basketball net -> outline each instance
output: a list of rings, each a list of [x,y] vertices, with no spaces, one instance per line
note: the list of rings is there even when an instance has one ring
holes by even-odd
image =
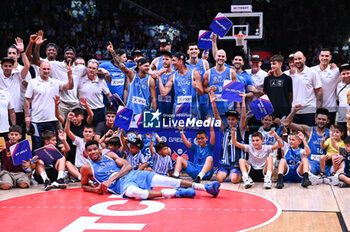
[[[237,34],[235,35],[234,36],[236,42],[236,46],[244,46],[245,44],[244,42],[246,41],[244,40],[246,36],[245,34]]]

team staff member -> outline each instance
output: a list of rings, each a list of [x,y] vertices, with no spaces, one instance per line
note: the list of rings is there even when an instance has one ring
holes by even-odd
[[[99,62],[93,58],[88,61],[87,74],[80,80],[77,92],[79,98],[81,97],[85,98],[89,106],[92,110],[94,114],[93,121],[93,125],[96,126],[98,122],[105,121],[105,106],[103,103],[103,93],[108,99],[111,97],[111,93],[107,86],[105,80],[98,77],[97,74],[99,67]]]
[[[25,116],[25,120],[27,128],[30,128],[31,123],[35,124],[35,134],[32,138],[33,146],[33,151],[41,146],[41,133],[46,130],[55,131],[57,118],[55,116],[55,108],[54,97],[59,94],[59,90],[69,90],[73,89],[74,85],[72,74],[72,69],[68,64],[66,68],[67,70],[68,81],[66,83],[55,79],[50,78],[51,70],[51,64],[47,61],[42,61],[39,68],[40,76],[33,79],[29,82],[25,96],[24,108]],[[29,109],[31,104],[31,116]]]

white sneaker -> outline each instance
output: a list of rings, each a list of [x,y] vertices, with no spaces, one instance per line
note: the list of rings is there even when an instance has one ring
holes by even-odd
[[[335,174],[334,176],[327,177],[323,179],[324,183],[327,184],[334,186],[338,185],[339,183],[339,174]]]
[[[264,187],[267,189],[271,189],[272,185],[272,182],[270,177],[265,176],[264,181]]]
[[[243,178],[244,186],[245,189],[247,189],[251,187],[254,183],[252,179],[250,179],[252,178],[248,176],[247,178]]]
[[[309,174],[309,180],[311,181],[312,185],[315,185],[322,184],[324,180],[324,178],[319,177],[313,174]]]

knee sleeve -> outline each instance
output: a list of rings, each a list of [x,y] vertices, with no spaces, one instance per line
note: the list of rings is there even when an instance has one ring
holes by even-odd
[[[124,195],[130,198],[141,199],[147,199],[149,194],[148,190],[144,190],[135,186],[131,185],[126,189]]]
[[[169,177],[156,174],[153,178],[151,183],[151,187],[171,187],[175,188],[180,187],[181,180]]]

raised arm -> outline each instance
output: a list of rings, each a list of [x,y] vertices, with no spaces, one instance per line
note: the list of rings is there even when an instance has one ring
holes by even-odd
[[[70,129],[70,124],[71,120],[74,116],[75,115],[71,112],[69,112],[67,116],[67,118],[65,126],[65,131],[68,137],[74,142],[76,138],[76,137]]]
[[[37,32],[36,34],[32,34],[30,37],[29,42],[28,44],[25,52],[30,63],[33,63],[33,59],[32,55],[33,51],[33,46],[37,38]]]
[[[66,153],[66,152],[70,151],[70,147],[68,143],[67,144],[66,136],[65,132],[61,130],[59,130],[58,133],[58,137],[62,142],[64,147],[62,148],[62,152]]]
[[[24,80],[27,75],[30,67],[30,64],[26,54],[24,48],[23,40],[20,38],[19,37],[15,38],[15,40],[16,43],[14,45],[19,52],[20,52],[23,62],[24,66],[22,70],[21,71],[21,76],[22,80],[23,78]]]
[[[122,128],[120,138],[123,148],[123,150],[127,150],[128,148],[126,140],[124,136],[124,131]]]
[[[231,128],[231,132],[232,144],[237,147],[241,149],[244,149],[244,144],[238,142],[236,138],[235,133],[237,130],[236,128]]]
[[[283,141],[281,139],[274,130],[273,130],[269,132],[270,135],[275,137],[275,138],[278,143],[279,144],[276,144],[271,147],[273,151],[274,150],[281,148],[283,145]]]
[[[159,57],[156,57],[156,58],[152,60],[150,67],[151,70],[157,70],[157,66],[159,59]]]
[[[213,127],[212,125],[212,121],[215,119],[211,118],[210,119],[210,143],[213,147],[215,144],[215,140],[216,140],[215,136],[215,132]]]
[[[298,136],[302,141],[304,145],[305,154],[303,155],[307,156],[311,154],[311,150],[310,149],[303,133],[301,132],[299,132]]]
[[[41,29],[37,34],[37,38],[35,42],[35,46],[33,54],[33,63],[39,66],[40,66],[41,61],[40,58],[40,48],[42,44],[47,40],[45,39],[43,39],[44,32]]]
[[[184,133],[184,132],[183,128],[179,128],[180,135],[183,142],[190,150],[192,146],[192,143],[188,141]]]
[[[62,90],[70,90],[74,88],[74,84],[73,80],[72,71],[71,64],[68,64],[66,65],[67,71],[68,80],[66,84],[64,84],[62,88],[64,89]]]
[[[60,98],[60,96],[56,95],[58,96],[53,97],[55,105],[55,116],[62,125],[64,125],[64,117],[60,114],[59,105],[61,103]]]
[[[80,106],[81,104],[87,111],[88,116],[86,120],[87,124],[91,125],[93,120],[94,113],[93,112],[89,106],[87,102],[86,98],[81,97],[79,98],[80,102]]]
[[[246,119],[246,104],[245,102],[246,96],[245,92],[241,93],[240,94],[241,98],[242,96],[241,109],[241,117],[239,127],[240,125],[241,132],[244,129],[247,124]]]
[[[217,43],[217,35],[213,33],[212,33],[210,37],[212,40],[212,54],[215,59],[218,50]]]
[[[109,42],[109,44],[107,48],[108,50],[111,54],[113,58],[115,64],[125,75],[128,79],[128,80],[130,84],[133,80],[135,73],[134,71],[128,68],[122,63],[120,58],[115,52],[113,46],[111,42]]]

